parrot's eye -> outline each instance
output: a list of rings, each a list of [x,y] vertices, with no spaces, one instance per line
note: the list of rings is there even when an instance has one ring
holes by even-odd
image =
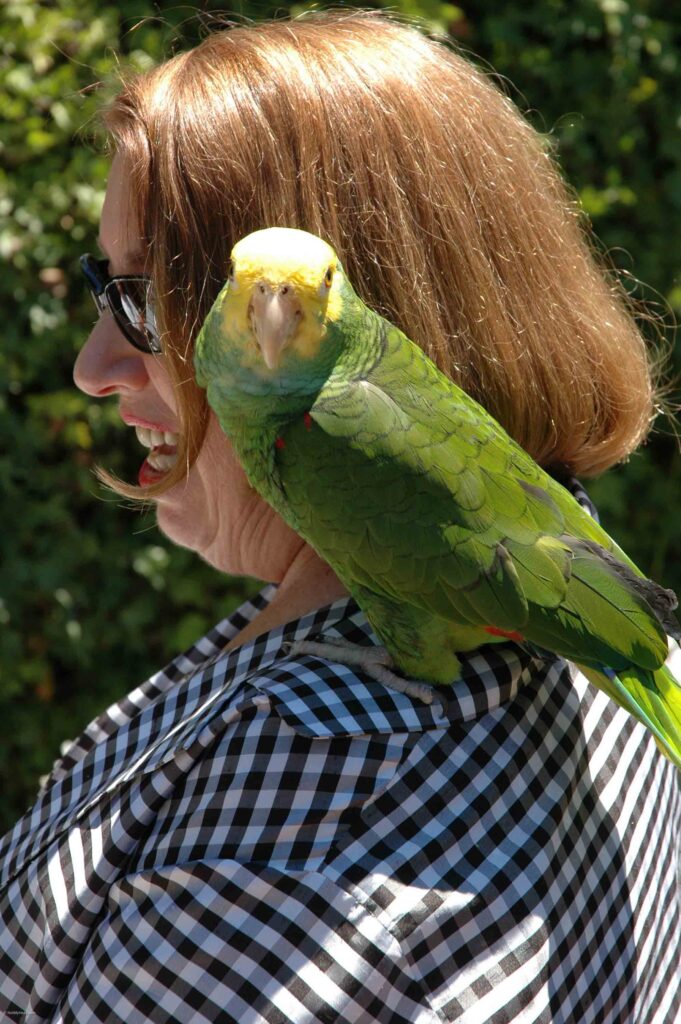
[[[230,257],[228,268],[227,282],[231,289],[234,289],[236,286],[236,279],[234,262]]]
[[[321,284],[319,285],[318,292],[319,297],[323,299],[328,296],[332,283],[336,267],[333,265],[328,266],[323,277]]]

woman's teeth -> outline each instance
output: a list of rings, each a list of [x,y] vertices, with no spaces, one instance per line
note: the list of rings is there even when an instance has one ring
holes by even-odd
[[[146,458],[147,463],[153,468],[162,471],[169,471],[174,465],[177,458],[177,447],[180,436],[172,432],[163,432],[137,425],[135,429],[138,440],[145,447],[151,449]]]
[[[135,429],[137,437],[141,444],[146,447],[151,448],[165,444],[169,446],[177,447],[179,435],[169,432],[163,432],[154,430],[141,426],[136,426]]]
[[[152,451],[146,458],[147,463],[153,468],[162,471],[168,471],[174,466],[177,458],[176,454],[169,454]]]

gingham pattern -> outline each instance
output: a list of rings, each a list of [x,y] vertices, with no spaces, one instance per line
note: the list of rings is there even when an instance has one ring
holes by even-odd
[[[237,1022],[243,1024],[502,1022],[585,1024],[673,1024],[681,1019],[681,922],[678,877],[681,806],[677,774],[640,726],[559,660],[542,661],[509,644],[485,647],[464,660],[464,674],[443,700],[427,708],[343,666],[307,656],[291,659],[288,641],[321,635],[363,643],[376,642],[355,603],[344,600],[224,655],[223,647],[272,595],[269,588],[88,727],[56,766],[33,807],[1,843],[0,1020],[37,1022]]]

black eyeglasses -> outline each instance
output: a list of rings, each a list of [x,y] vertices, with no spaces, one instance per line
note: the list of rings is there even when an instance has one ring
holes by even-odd
[[[80,257],[80,266],[100,316],[108,308],[128,342],[141,352],[158,354],[162,352],[151,297],[151,282],[148,275],[130,275],[108,276],[108,260],[98,259],[88,253]]]

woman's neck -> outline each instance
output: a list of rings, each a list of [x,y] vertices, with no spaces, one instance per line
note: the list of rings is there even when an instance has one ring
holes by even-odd
[[[301,545],[283,577],[271,602],[228,643],[226,649],[231,650],[271,630],[318,608],[326,606],[341,598],[348,596],[348,592],[330,567],[322,561],[313,549],[301,541]]]

